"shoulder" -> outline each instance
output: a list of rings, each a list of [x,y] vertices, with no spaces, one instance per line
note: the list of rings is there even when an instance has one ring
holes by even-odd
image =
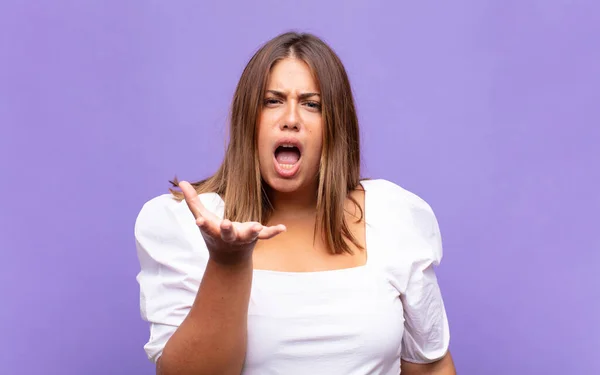
[[[142,232],[161,233],[167,232],[172,230],[178,226],[188,224],[191,219],[192,224],[194,223],[193,216],[185,201],[179,201],[171,194],[162,194],[151,199],[143,204],[137,216],[135,223],[135,227],[136,235]],[[200,200],[207,209],[218,215],[222,215],[223,208],[223,202],[219,195],[214,193],[205,193],[199,195]]]
[[[140,227],[157,225],[164,221],[165,217],[172,216],[173,209],[176,208],[179,203],[171,194],[163,194],[149,200],[143,204],[136,218],[136,229]]]
[[[153,198],[144,203],[135,221],[134,234],[138,257],[142,270],[141,275],[156,273],[161,265],[166,265],[191,272],[200,272],[198,267],[202,267],[206,259],[206,251],[205,244],[194,218],[185,201],[179,201],[170,194],[164,194]],[[222,202],[218,194],[200,194],[200,199],[207,208],[217,213]]]
[[[363,186],[378,203],[383,207],[387,207],[393,210],[387,210],[387,212],[396,211],[410,212],[416,215],[418,220],[428,220],[435,219],[434,211],[427,201],[422,198],[415,193],[410,191],[391,181],[383,179],[375,179],[362,181]]]
[[[434,211],[428,202],[416,194],[391,181],[380,179],[363,181],[363,185],[369,196],[369,205],[366,209],[368,214],[378,223],[387,229],[388,233],[392,233],[403,242],[403,248],[409,249],[418,258],[424,257],[438,263],[442,256],[442,245],[438,222]]]

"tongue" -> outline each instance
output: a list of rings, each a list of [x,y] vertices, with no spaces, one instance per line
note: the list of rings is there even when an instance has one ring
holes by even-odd
[[[294,164],[299,161],[299,156],[297,152],[292,150],[284,150],[277,152],[276,159],[278,163],[283,164]]]

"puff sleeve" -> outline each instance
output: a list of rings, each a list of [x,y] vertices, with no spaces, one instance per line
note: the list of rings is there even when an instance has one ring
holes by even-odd
[[[148,201],[140,211],[135,224],[135,237],[140,269],[137,279],[140,289],[140,310],[142,318],[150,323],[150,337],[144,348],[149,359],[155,363],[162,353],[164,346],[188,314],[195,299],[206,264],[208,255],[202,247],[203,241],[196,242],[191,234],[194,228],[199,238],[202,238],[185,203],[177,202],[169,195],[164,195]]]
[[[442,258],[442,242],[438,222],[432,208],[421,199],[410,209],[416,235],[414,252],[405,291],[401,296],[404,310],[405,329],[402,341],[402,349],[401,356],[403,360],[415,363],[430,363],[442,358],[448,350],[450,337],[449,326],[443,299],[434,269],[440,262]]]

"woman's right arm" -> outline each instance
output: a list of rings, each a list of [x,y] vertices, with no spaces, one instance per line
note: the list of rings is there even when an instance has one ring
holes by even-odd
[[[190,213],[188,224],[179,222],[187,210],[167,197],[156,200],[144,206],[136,222],[136,238],[141,269],[138,279],[140,284],[142,317],[151,323],[151,338],[145,348],[149,357],[157,362],[157,374],[164,375],[241,374],[246,350],[247,316],[253,270],[252,263],[252,253],[257,239],[268,239],[284,231],[284,226],[265,227],[258,223],[233,223],[228,220],[222,220],[203,206],[193,188],[187,182],[181,182],[180,187],[184,193]],[[199,250],[185,233],[191,231],[199,230],[204,240],[205,248]]]
[[[251,257],[246,259],[228,264],[209,259],[206,269],[193,305],[188,315],[165,345],[162,355],[157,364],[157,375],[211,374],[239,375],[242,369],[246,350],[247,315],[252,277],[252,268]]]

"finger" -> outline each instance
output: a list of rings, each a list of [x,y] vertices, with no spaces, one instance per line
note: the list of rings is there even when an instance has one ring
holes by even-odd
[[[196,220],[196,225],[202,230],[207,233],[212,235],[215,232],[211,225],[210,221],[206,219],[203,217],[198,217]]]
[[[228,242],[233,242],[236,238],[236,231],[234,227],[232,222],[226,219],[221,222],[220,227],[220,234],[223,241]]]
[[[186,181],[181,181],[178,185],[182,191],[187,205],[190,210],[195,217],[197,226],[203,231],[213,237],[217,237],[220,236],[219,224],[218,223],[220,219],[211,212],[207,210],[201,202],[195,189],[191,184]]]
[[[236,223],[237,231],[236,239],[241,242],[245,243],[249,243],[254,241],[258,238],[258,234],[259,234],[263,227],[261,223],[255,222],[248,222],[244,223]]]
[[[181,181],[178,185],[182,192],[187,205],[190,210],[196,219],[203,216],[201,208],[203,207],[199,199],[196,191],[191,184],[186,181]]]
[[[190,209],[196,218],[201,216],[211,221],[215,222],[219,222],[220,218],[212,212],[207,209],[202,203],[196,190],[191,184],[186,181],[182,181],[178,185],[181,189],[187,204]]]
[[[285,226],[280,224],[280,225],[268,227],[263,227],[263,228],[258,235],[258,239],[263,240],[272,238],[281,233],[286,231],[286,227]]]

